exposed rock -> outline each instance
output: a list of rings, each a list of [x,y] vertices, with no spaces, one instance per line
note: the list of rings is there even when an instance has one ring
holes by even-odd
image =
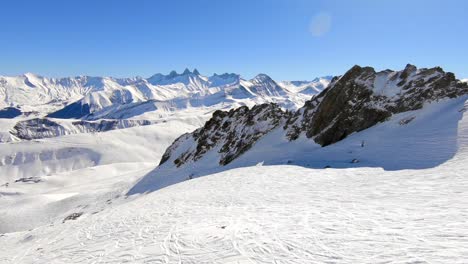
[[[201,128],[190,134],[186,134],[177,139],[166,151],[160,164],[172,159],[173,163],[178,167],[190,161],[197,161],[210,151],[218,151],[219,165],[226,165],[249,149],[263,136],[275,128],[281,125],[287,138],[291,141],[297,139],[302,135],[313,140],[322,146],[326,146],[338,142],[354,132],[359,132],[386,120],[394,114],[419,109],[426,103],[437,101],[446,98],[454,98],[468,93],[468,84],[457,80],[453,74],[444,72],[440,67],[428,69],[418,69],[412,65],[408,64],[403,71],[394,71],[388,70],[377,72],[371,67],[354,66],[342,76],[333,78],[329,86],[318,95],[306,102],[304,106],[294,113],[284,112],[276,104],[268,104],[258,105],[249,110],[246,106],[228,112],[216,111],[211,119]],[[255,78],[257,82],[270,82],[267,77],[260,75]],[[411,122],[412,117],[401,121],[403,125]],[[268,92],[274,91],[275,84],[269,86]],[[352,163],[360,162],[355,158]],[[364,142],[360,145],[364,148]]]
[[[198,129],[191,134],[186,134],[181,136],[167,149],[162,158],[161,164],[165,163],[171,157],[174,150],[179,148],[183,144],[187,148],[178,155],[173,161],[176,166],[180,166],[191,160],[196,161],[202,157],[207,152],[213,149],[217,150],[220,156],[219,165],[226,165],[243,153],[252,147],[257,140],[286,120],[287,113],[281,110],[279,106],[275,104],[264,104],[257,105],[250,109],[244,106],[228,112],[219,110],[214,113],[212,118],[202,128]],[[186,146],[185,142],[192,140],[193,144]]]
[[[415,119],[415,117],[413,116],[411,117],[405,118],[399,121],[399,124],[402,125],[406,125],[410,123],[411,121]]]
[[[84,212],[80,212],[76,213],[73,213],[69,215],[63,219],[62,223],[66,223],[64,222],[71,220],[75,220],[80,217],[83,213]]]
[[[291,140],[296,140],[303,132],[308,138],[312,138],[319,144],[324,146],[334,143],[343,139],[351,133],[361,131],[387,119],[394,114],[422,108],[424,103],[435,101],[445,98],[453,98],[468,93],[468,86],[464,83],[458,81],[452,73],[446,73],[439,67],[419,70],[414,66],[408,64],[404,70],[399,72],[386,70],[378,73],[371,67],[365,67],[355,66],[340,78],[334,78],[327,89],[307,103],[287,122],[287,137]]]
[[[15,183],[21,182],[26,183],[38,183],[42,181],[40,178],[36,177],[26,177],[22,178],[15,180]]]
[[[35,118],[32,119],[21,121],[15,125],[10,133],[20,139],[27,140],[55,137],[64,135],[81,133],[86,132],[103,132],[116,129],[129,128],[129,127],[142,126],[153,124],[153,122],[146,120],[111,120],[89,121],[81,120],[62,124],[47,118]]]

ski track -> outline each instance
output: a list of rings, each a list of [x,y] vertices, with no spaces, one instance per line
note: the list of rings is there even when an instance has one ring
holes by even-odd
[[[264,166],[236,169],[210,176],[187,181],[152,193],[128,198],[128,202],[92,215],[84,215],[77,220],[41,227],[31,231],[7,234],[0,237],[1,263],[465,263],[468,255],[468,203],[468,180],[463,166],[455,166],[460,163],[449,162],[453,165],[444,165],[435,169],[388,172],[378,169],[314,170],[291,166]]]

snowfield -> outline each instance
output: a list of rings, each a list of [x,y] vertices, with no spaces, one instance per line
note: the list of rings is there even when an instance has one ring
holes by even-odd
[[[4,233],[27,230],[59,220],[72,213],[78,208],[87,212],[92,212],[106,206],[115,196],[124,195],[135,183],[142,176],[155,167],[163,152],[178,135],[194,130],[197,126],[184,122],[172,120],[165,123],[110,131],[102,133],[69,135],[60,137],[29,141],[1,144],[0,152],[0,233]]]
[[[68,182],[66,186],[35,194],[41,185],[29,185],[31,189],[22,188],[24,199],[15,199],[14,189],[3,189],[0,199],[8,206],[0,211],[2,217],[10,213],[10,218],[1,224],[5,229],[5,222],[20,224],[24,219],[39,220],[30,230],[17,228],[17,232],[10,232],[0,235],[0,263],[465,263],[468,255],[468,177],[468,120],[466,116],[465,97],[437,103],[420,111],[405,113],[409,116],[416,116],[415,120],[404,126],[395,126],[402,117],[398,115],[389,121],[354,135],[329,149],[323,148],[324,162],[334,162],[326,159],[343,151],[341,157],[334,157],[335,166],[341,164],[343,168],[315,169],[297,165],[263,165],[269,162],[261,162],[254,166],[236,168],[192,179],[183,173],[174,179],[182,182],[161,189],[148,185],[147,191],[128,196],[126,192],[133,186],[140,186],[142,179],[154,179],[154,164],[136,163],[97,166],[44,178],[46,182],[36,184],[50,184],[59,179]],[[358,164],[338,162],[349,159],[347,148],[367,149],[359,154],[363,162]],[[137,129],[144,130],[153,126],[145,126],[101,133],[104,137]],[[418,163],[424,166],[405,169],[394,165],[397,159],[407,159],[404,168]],[[42,208],[64,209],[54,214],[44,213]],[[358,145],[363,135],[368,140],[364,148]],[[374,138],[387,137],[379,148]],[[424,157],[433,158],[426,163],[420,163]],[[371,163],[373,155],[381,164]],[[414,144],[408,149],[404,142]],[[87,136],[83,134],[69,137]]]
[[[394,171],[390,172],[375,168],[314,170],[293,166],[260,166],[236,169],[188,181],[139,197],[130,197],[131,201],[95,214],[86,214],[74,221],[60,222],[25,232],[5,234],[0,238],[1,255],[0,262],[5,263],[368,263],[465,263],[468,255],[468,203],[467,157],[466,152],[443,165],[434,169]]]

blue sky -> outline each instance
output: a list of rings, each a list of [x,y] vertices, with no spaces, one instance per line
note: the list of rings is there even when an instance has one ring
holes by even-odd
[[[180,72],[186,67],[197,68],[203,74],[235,72],[249,78],[262,71],[277,79],[301,80],[313,78],[317,76],[341,74],[355,64],[372,66],[378,69],[402,69],[407,62],[422,67],[442,66],[445,70],[454,72],[459,78],[468,78],[468,1],[400,0],[316,0],[192,0],[127,0],[34,1],[17,0],[2,2],[0,21],[0,75],[15,75],[32,72],[48,76],[101,75],[121,77],[139,75],[145,77],[157,72],[168,73],[172,68]]]

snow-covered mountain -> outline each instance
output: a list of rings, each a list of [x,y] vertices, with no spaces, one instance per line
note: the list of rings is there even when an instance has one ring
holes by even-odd
[[[111,114],[130,104],[135,108],[138,104],[150,101],[159,103],[163,102],[172,104],[172,110],[180,108],[208,106],[220,104],[236,104],[244,105],[266,102],[276,102],[287,108],[297,107],[310,97],[310,92],[305,96],[298,90],[286,89],[278,84],[267,75],[261,74],[250,80],[245,80],[236,74],[224,74],[207,77],[200,74],[196,68],[193,72],[187,69],[182,74],[173,71],[167,75],[157,74],[145,79],[140,77],[128,78],[94,77],[85,76],[65,78],[47,78],[29,73],[15,77],[0,77],[0,109],[4,108],[0,114],[0,118],[16,116],[18,111],[31,115],[42,116],[48,113],[50,117],[61,118],[83,118],[92,113],[92,118],[102,118],[107,114]],[[309,83],[320,90],[325,79],[318,79]],[[156,112],[160,114],[170,109],[165,109]]]
[[[286,108],[296,108],[306,97],[301,94],[285,90],[281,87],[267,75],[261,74],[250,80],[243,80],[239,75],[233,74],[214,75],[210,77],[201,76],[197,70],[192,71],[186,70],[181,74],[172,71],[169,75],[158,74],[146,79],[141,79],[120,89],[111,89],[102,91],[92,92],[84,96],[84,98],[56,112],[49,114],[50,117],[61,118],[84,118],[91,119],[121,116],[122,108],[126,108],[127,113],[130,109],[139,109],[148,109],[148,103],[152,105],[154,115],[166,115],[178,110],[193,108],[217,106],[216,108],[229,108],[230,106],[249,105],[268,102],[275,102]]]
[[[215,74],[209,77],[203,76],[196,69],[192,71],[187,69],[182,73],[172,72],[167,75],[157,74],[145,79],[140,77],[130,78],[90,77],[86,76],[66,78],[48,78],[28,73],[18,77],[0,77],[0,118],[15,118],[18,123],[10,126],[12,130],[10,134],[7,129],[0,131],[0,142],[29,138],[49,137],[93,131],[96,129],[85,129],[76,122],[69,122],[53,119],[77,119],[93,121],[103,119],[128,119],[128,122],[123,122],[118,126],[111,126],[115,129],[141,124],[149,124],[182,118],[200,118],[206,121],[215,110],[222,109],[226,110],[243,106],[251,107],[257,104],[273,102],[286,109],[297,109],[314,94],[303,93],[298,89],[287,89],[280,85],[265,74],[261,74],[250,80],[243,79],[237,74]],[[64,125],[49,126],[41,133],[36,133],[39,129],[24,130],[32,127],[31,123],[40,124],[39,128],[46,124],[60,123]],[[319,91],[327,78],[318,78],[308,84],[316,86]]]
[[[286,89],[293,92],[298,92],[304,94],[310,95],[314,95],[319,93],[327,87],[333,77],[334,76],[327,76],[323,77],[317,78],[311,81],[284,81],[277,83],[281,86],[285,89]]]
[[[401,169],[407,166],[426,167],[450,158],[454,153],[453,142],[447,144],[451,146],[447,151],[438,150],[439,144],[428,144],[428,138],[417,138],[416,132],[426,134],[425,130],[438,130],[438,141],[445,137],[453,139],[457,122],[461,117],[468,94],[468,84],[458,81],[453,74],[444,72],[441,68],[419,69],[412,65],[407,65],[403,71],[394,71],[388,70],[377,72],[372,68],[355,66],[342,76],[334,78],[326,89],[317,96],[306,102],[304,106],[295,112],[284,111],[276,104],[257,105],[253,108],[243,107],[228,111],[216,111],[213,116],[204,126],[189,134],[182,135],[166,151],[159,166],[154,173],[142,181],[133,191],[149,188],[159,188],[168,184],[180,181],[188,175],[195,177],[234,167],[250,166],[260,162],[267,164],[278,164],[293,163],[315,167],[340,167],[347,166],[351,163],[361,163],[355,166],[385,166],[389,169]],[[411,144],[416,145],[406,152],[392,157],[374,157],[374,148],[392,141],[396,149],[404,148],[405,142],[399,142],[398,133],[407,133],[415,137]],[[408,164],[407,154],[420,150],[419,145],[424,146],[428,160],[415,165]],[[378,134],[387,140],[365,136],[367,133]],[[354,153],[347,159],[335,151]],[[391,158],[394,162],[388,162],[386,158]],[[426,123],[429,117],[432,123]],[[344,139],[347,143],[340,144]]]

